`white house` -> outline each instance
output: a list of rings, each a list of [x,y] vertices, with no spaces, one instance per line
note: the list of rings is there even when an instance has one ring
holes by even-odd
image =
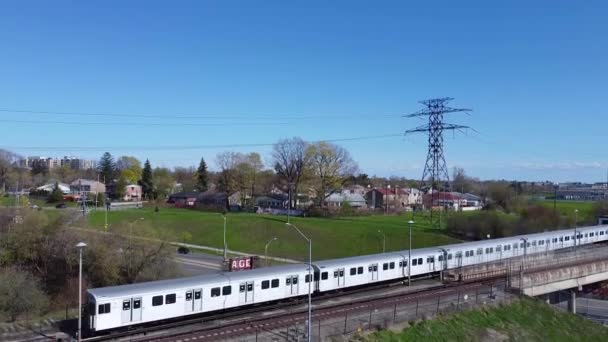
[[[352,208],[358,208],[366,206],[366,202],[364,196],[358,193],[351,193],[347,191],[346,192],[334,193],[329,196],[325,199],[325,203],[328,207],[333,208],[338,208],[343,207],[344,203],[348,203]]]
[[[36,189],[36,190],[41,191],[51,192],[54,190],[56,182],[55,184],[53,181],[52,183],[48,183],[44,185],[37,188]],[[63,194],[69,194],[70,192],[70,187],[68,184],[62,183],[57,183],[57,184],[59,188]]]

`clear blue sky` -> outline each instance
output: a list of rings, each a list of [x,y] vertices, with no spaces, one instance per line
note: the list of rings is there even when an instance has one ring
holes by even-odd
[[[474,108],[472,115],[451,114],[448,121],[473,126],[479,133],[446,137],[447,165],[464,167],[470,175],[485,178],[564,181],[569,180],[604,181],[608,164],[606,145],[608,114],[604,101],[608,90],[608,4],[604,1],[419,1],[415,2],[323,1],[290,2],[284,1],[4,1],[0,3],[0,109],[69,112],[152,115],[160,118],[85,116],[0,112],[0,146],[27,155],[78,155],[98,159],[106,146],[113,155],[129,154],[150,159],[155,166],[195,165],[202,155],[211,162],[222,148],[158,150],[158,146],[271,143],[282,137],[298,136],[310,140],[397,134],[424,122],[399,116],[419,110],[418,100],[446,96],[455,97],[454,106]],[[367,174],[420,177],[426,154],[425,136],[413,136],[342,142]],[[269,147],[239,147],[231,150],[257,151],[269,160]],[[111,124],[69,125],[65,122],[106,122]],[[210,116],[216,118],[178,118],[174,116]],[[138,121],[159,125],[137,127]]]

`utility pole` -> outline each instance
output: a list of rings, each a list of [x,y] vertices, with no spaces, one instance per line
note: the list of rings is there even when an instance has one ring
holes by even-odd
[[[425,108],[417,112],[403,116],[407,118],[422,117],[428,117],[428,124],[404,131],[406,135],[416,133],[425,133],[428,137],[428,148],[427,157],[421,181],[421,190],[430,189],[431,201],[431,224],[433,227],[434,188],[446,192],[450,192],[450,184],[447,165],[445,161],[443,132],[448,130],[455,131],[453,130],[463,131],[471,128],[468,126],[446,123],[443,120],[444,114],[456,112],[470,112],[470,109],[448,107],[446,104],[454,98],[445,97],[419,101]],[[442,182],[445,182],[442,187]]]

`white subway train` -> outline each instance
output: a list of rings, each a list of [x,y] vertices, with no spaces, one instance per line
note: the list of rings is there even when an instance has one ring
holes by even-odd
[[[308,264],[293,264],[238,272],[222,272],[215,274],[110,287],[88,289],[87,322],[89,333],[93,334],[119,328],[158,321],[184,317],[196,314],[218,312],[223,310],[307,295],[309,278]],[[411,265],[407,250],[394,252],[312,262],[313,280],[311,286],[314,293],[332,291],[386,281],[391,281],[433,273],[462,266],[466,266],[530,254],[572,247],[581,244],[589,244],[608,240],[608,226],[591,226],[504,238],[461,243],[411,250]]]

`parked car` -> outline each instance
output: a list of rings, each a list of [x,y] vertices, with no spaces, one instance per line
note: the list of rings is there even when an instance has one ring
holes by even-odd
[[[190,252],[189,248],[182,246],[180,246],[177,250],[178,253],[181,254],[189,254]]]
[[[67,207],[65,203],[60,203],[56,205],[55,208],[59,209],[63,209]]]

